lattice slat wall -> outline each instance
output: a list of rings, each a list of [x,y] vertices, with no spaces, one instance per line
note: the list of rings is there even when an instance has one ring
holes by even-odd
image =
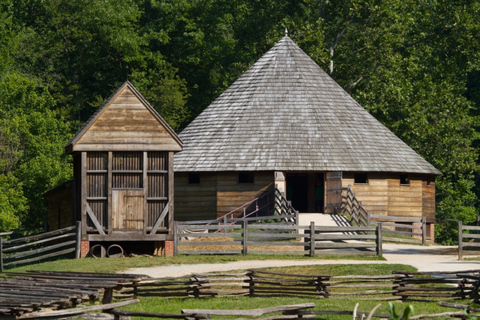
[[[87,202],[101,226],[107,231],[112,223],[108,221],[108,212],[109,194],[108,177],[110,171],[111,177],[111,190],[144,190],[145,205],[146,213],[142,215],[145,226],[147,230],[152,228],[168,203],[168,180],[169,156],[168,152],[111,152],[111,168],[108,167],[109,159],[109,152],[87,152],[86,174]],[[88,227],[94,228],[93,222],[88,218]],[[159,226],[168,228],[168,222]],[[144,211],[144,207],[135,209]]]
[[[164,209],[168,202],[168,152],[148,152],[147,163],[148,168],[147,173],[147,227],[152,227]],[[161,227],[169,227],[162,223]]]

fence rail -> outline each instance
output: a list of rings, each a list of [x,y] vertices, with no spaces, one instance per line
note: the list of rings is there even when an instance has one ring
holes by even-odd
[[[202,298],[239,296],[262,297],[310,297],[318,299],[344,299],[354,295],[357,300],[404,301],[429,300],[427,301],[470,299],[475,301],[479,298],[478,285],[480,279],[479,270],[473,270],[450,272],[418,272],[396,271],[386,275],[346,275],[342,276],[289,274],[260,270],[249,270],[245,272],[197,274],[185,277],[162,279],[148,279],[139,283],[135,283],[123,292],[130,298],[136,296],[181,297]]]
[[[394,242],[417,243],[425,244],[427,236],[426,231],[426,218],[412,218],[397,216],[376,215],[372,214],[363,207],[362,202],[359,202],[349,185],[343,198],[342,213],[348,216],[352,225],[361,226],[371,226],[376,225],[380,222],[382,223],[384,236],[382,241],[389,242]]]
[[[212,225],[175,222],[174,227],[174,255],[183,254],[236,254],[240,255],[257,254],[274,254],[307,255],[313,256],[325,254],[336,255],[340,254],[357,255],[381,255],[382,235],[381,224],[375,227],[328,227],[316,226],[313,222],[308,226],[298,226],[286,223],[251,223],[246,219],[242,219],[241,224]],[[289,218],[282,215],[280,219]],[[270,218],[279,218],[277,215]]]
[[[5,267],[27,264],[66,255],[74,252],[77,258],[79,254],[79,238],[80,234],[79,229],[79,222],[77,225],[58,230],[31,235],[19,238],[13,238],[5,239],[0,236],[0,272],[3,272]]]
[[[480,254],[480,226],[465,226],[462,221],[458,221],[458,260],[462,260],[465,254]]]

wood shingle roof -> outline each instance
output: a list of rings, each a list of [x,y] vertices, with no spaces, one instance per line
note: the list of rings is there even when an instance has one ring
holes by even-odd
[[[182,142],[171,127],[145,99],[128,80],[115,91],[112,95],[92,116],[85,124],[65,146],[66,153],[78,151],[182,151]]]
[[[441,173],[371,115],[328,75],[286,35],[195,119],[179,135],[184,143],[184,151],[175,155],[175,172],[224,171],[335,171],[420,173],[437,175]]]

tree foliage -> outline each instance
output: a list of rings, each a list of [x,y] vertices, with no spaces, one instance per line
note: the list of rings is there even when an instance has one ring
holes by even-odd
[[[129,79],[175,130],[179,131],[245,71],[282,36],[287,27],[291,36],[310,56],[371,113],[443,173],[437,180],[437,238],[444,243],[454,242],[456,220],[474,223],[478,214],[479,196],[478,143],[480,100],[480,1],[389,0],[385,1],[361,0],[336,1],[318,0],[140,0],[111,0],[97,1],[75,0],[0,0],[0,196],[0,230],[45,221],[45,206],[41,194],[71,176],[69,160],[62,152],[63,145],[121,83]]]

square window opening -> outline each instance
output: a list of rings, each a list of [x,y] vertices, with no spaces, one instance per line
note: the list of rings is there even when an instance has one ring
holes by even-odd
[[[400,177],[400,185],[410,185],[410,181],[407,174],[401,174]]]
[[[254,173],[252,172],[239,172],[239,183],[254,183]]]
[[[189,173],[189,184],[200,184],[200,174],[198,173]]]
[[[356,173],[354,179],[355,184],[368,184],[368,177],[367,173]]]

